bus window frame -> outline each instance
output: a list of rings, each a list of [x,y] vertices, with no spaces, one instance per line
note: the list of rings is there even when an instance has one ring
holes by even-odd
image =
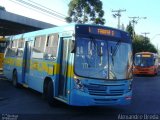
[[[80,34],[76,34],[75,37],[75,53],[76,53],[77,44],[76,40],[78,37],[93,38],[99,39],[103,40],[110,39],[110,41],[116,42],[120,41],[122,43],[126,43],[131,45],[131,51],[133,49],[132,42],[132,40],[131,42],[129,38],[129,41],[127,41],[123,40],[128,38],[122,38],[124,37],[119,38],[110,36],[106,36],[100,35],[101,36],[97,35],[94,35],[90,36],[92,35]],[[111,81],[115,80],[116,81],[127,80],[131,80],[133,78],[133,74],[132,77],[128,79],[127,78],[125,79],[102,79],[101,77],[102,80]],[[97,79],[99,78],[95,78],[83,76],[78,75],[75,71],[75,66],[74,64],[74,74],[77,76],[85,78],[93,79]],[[132,60],[132,68],[133,66],[133,57],[131,58]],[[73,60],[75,65],[75,56],[74,54],[74,60]]]

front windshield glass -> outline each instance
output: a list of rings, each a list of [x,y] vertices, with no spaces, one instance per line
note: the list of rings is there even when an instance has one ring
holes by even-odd
[[[128,43],[123,43],[117,44],[117,41],[114,42],[114,41],[99,39],[91,38],[82,38],[78,37],[76,42],[76,46],[75,65],[75,73],[80,76],[93,78],[104,79],[128,79],[132,77],[131,67],[132,67],[132,59],[131,45]]]
[[[141,54],[135,56],[135,65],[138,66],[144,67],[153,66],[154,64],[154,58],[150,55],[139,55]]]

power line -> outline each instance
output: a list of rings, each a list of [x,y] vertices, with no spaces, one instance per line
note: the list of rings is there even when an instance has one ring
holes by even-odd
[[[136,27],[134,25],[137,24],[140,19],[147,19],[147,17],[128,17],[133,20],[131,20],[131,21],[133,25],[133,28]]]
[[[145,40],[147,39],[147,34],[151,34],[149,32],[145,32],[140,34],[144,34]]]
[[[28,9],[31,9],[38,12],[42,12],[40,13],[47,15],[45,16],[53,17],[58,20],[65,22],[65,21],[58,18],[52,15],[52,16],[48,14],[44,13],[46,12],[40,11],[40,10],[30,6],[28,7],[22,3],[20,2],[21,3],[11,0],[9,0],[24,7]]]
[[[121,12],[125,12],[127,10],[123,9],[124,10],[121,9],[117,10],[112,10],[112,12],[116,13],[112,15],[116,18],[117,16],[118,18],[118,27],[120,30],[120,22]]]
[[[151,34],[149,32],[145,32],[140,34],[144,34],[145,38],[147,34]]]
[[[140,19],[147,19],[147,17],[141,17],[137,16],[139,17],[133,16],[135,17],[129,17],[131,20],[132,25],[133,29],[132,33],[133,31],[132,35],[133,33],[133,38],[135,38],[135,24],[137,24]]]
[[[138,17],[128,17],[133,20],[131,20],[133,27],[134,30],[134,25],[138,23],[138,20],[136,20],[140,18]]]
[[[41,8],[31,4],[24,1],[18,0],[9,0],[11,1],[22,6],[28,8],[26,9],[31,9],[38,12],[42,12],[40,13],[47,15],[45,16],[53,17],[58,20],[65,22],[64,18],[62,16],[60,17],[57,15],[53,13]]]
[[[27,2],[22,0],[15,0],[17,1],[32,7],[47,13],[55,16],[63,19],[65,18],[52,12],[46,10],[42,8]]]
[[[27,0],[37,5],[49,10],[56,13],[57,14],[63,17],[67,17],[66,16],[58,12],[46,7],[47,6],[44,6],[38,3],[31,1],[33,0]]]

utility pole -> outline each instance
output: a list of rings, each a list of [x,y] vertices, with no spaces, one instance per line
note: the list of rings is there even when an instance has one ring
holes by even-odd
[[[147,19],[147,17],[141,17],[137,16],[139,17],[133,16],[135,17],[128,17],[133,20],[131,20],[133,28],[133,34],[132,32],[133,35],[133,39],[135,36],[135,24],[137,24],[140,19]]]
[[[117,26],[119,30],[120,28],[120,22],[121,12],[125,12],[127,10],[123,9],[124,10],[121,9],[117,10],[112,10],[112,12],[116,13],[112,15],[116,18],[117,16],[118,18],[118,25]]]
[[[145,38],[146,41],[147,35],[147,34],[151,34],[149,32],[145,32],[140,34],[144,34]]]
[[[137,24],[140,19],[147,19],[147,17],[137,17],[133,16],[135,17],[128,17],[133,20],[131,20],[133,27],[134,29],[135,25],[136,24]]]
[[[133,28],[134,29],[135,24],[139,23],[137,21],[138,18],[139,20],[139,17],[128,17],[133,20],[131,20]]]
[[[145,34],[144,35],[146,39],[146,35],[151,33],[148,32],[145,32],[141,34]]]

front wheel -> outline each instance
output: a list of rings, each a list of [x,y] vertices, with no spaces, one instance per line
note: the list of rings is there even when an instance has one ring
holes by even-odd
[[[50,106],[56,106],[57,104],[57,100],[56,100],[52,97],[54,97],[54,91],[53,82],[51,81],[49,81],[47,88],[47,95],[46,93],[47,100]]]

